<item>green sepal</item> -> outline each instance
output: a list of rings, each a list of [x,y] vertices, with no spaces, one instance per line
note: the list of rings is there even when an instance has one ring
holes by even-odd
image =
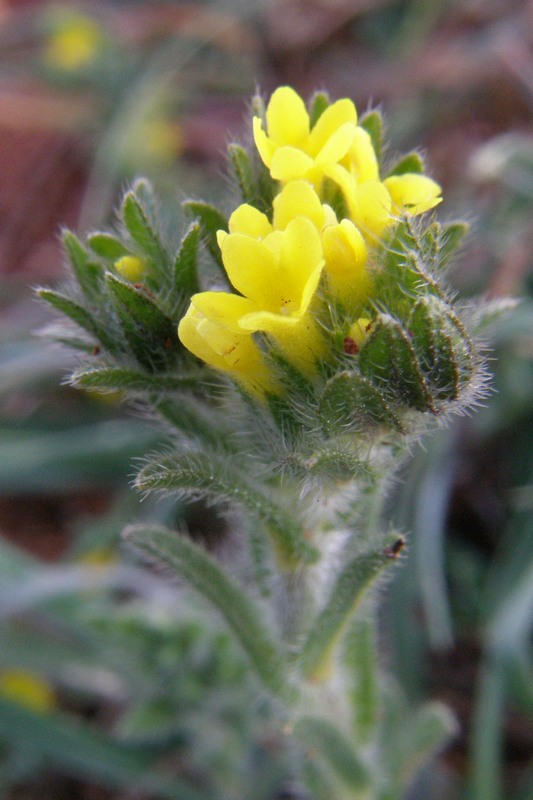
[[[450,324],[446,316],[436,304],[438,301],[431,297],[422,298],[415,304],[408,324],[412,337],[412,341],[422,367],[426,375],[430,390],[437,399],[448,400],[456,400],[459,394],[460,378],[459,365],[456,358],[450,328]]]
[[[443,225],[437,222],[433,222],[424,233],[422,237],[422,244],[424,252],[434,266],[442,269],[446,267],[451,259],[462,243],[469,230],[468,224],[463,222],[454,222]]]
[[[163,397],[156,402],[156,408],[163,419],[182,434],[190,441],[195,442],[215,451],[227,453],[235,452],[230,431],[218,420],[214,419],[213,410],[208,404],[204,403],[196,397],[184,394]],[[199,378],[196,373],[196,380],[190,379],[191,388],[197,387]],[[187,388],[186,383],[180,388]],[[154,379],[159,381],[159,375]],[[166,376],[162,376],[164,381]]]
[[[203,202],[190,200],[183,204],[184,209],[197,219],[200,225],[202,236],[211,255],[219,266],[224,270],[221,254],[216,235],[218,230],[228,231],[228,222],[226,218],[217,208],[210,204]]]
[[[81,289],[88,299],[93,299],[101,292],[103,275],[103,269],[100,265],[91,260],[90,255],[73,232],[65,229],[62,234],[62,242],[68,255],[72,270]]]
[[[253,169],[249,152],[243,147],[236,143],[231,143],[228,147],[228,157],[234,174],[240,189],[243,203],[256,205],[257,195],[257,185]]]
[[[416,151],[412,151],[399,159],[388,172],[387,177],[409,174],[423,174],[425,171],[425,166],[424,161],[420,153]]]
[[[362,460],[350,449],[344,449],[337,447],[333,449],[325,449],[314,452],[308,457],[291,454],[282,460],[283,467],[288,469],[292,474],[303,478],[307,477],[318,478],[325,483],[329,482],[340,483],[356,478],[367,477],[369,473],[369,467],[367,462]]]
[[[188,375],[184,374],[174,375],[159,374],[156,376],[122,367],[84,367],[74,372],[70,378],[71,383],[79,388],[113,392],[117,391],[146,392],[157,393],[196,388],[199,379],[198,372]]]
[[[384,425],[399,431],[403,430],[401,421],[384,398],[382,392],[368,379],[358,373],[345,371],[333,376],[326,384],[318,403],[318,414],[323,430],[327,436],[332,436],[353,433],[359,434],[369,429],[373,429],[378,425]]]
[[[292,694],[286,678],[287,669],[281,643],[272,636],[263,611],[243,589],[223,569],[211,555],[183,535],[163,528],[138,525],[129,527],[124,533],[126,540],[159,563],[169,567],[179,575],[185,577],[188,582],[219,611],[246,654],[257,676],[268,690],[275,695],[287,698]]]
[[[323,607],[318,613],[315,619],[311,621],[307,637],[303,643],[299,660],[302,673],[307,678],[320,679],[327,670],[331,653],[362,599],[388,565],[395,561],[383,550],[359,554],[351,559],[339,574]]]
[[[330,106],[331,102],[328,94],[323,91],[318,91],[313,94],[309,103],[309,107],[310,127],[313,128],[326,109]]]
[[[182,240],[174,261],[174,286],[178,294],[182,294],[188,298],[195,293],[200,291],[200,286],[198,274],[198,256],[200,236],[200,225],[194,221],[189,227]]]
[[[376,109],[375,109],[364,114],[360,119],[359,124],[370,136],[378,162],[380,165],[382,160],[383,138],[383,118],[380,112]]]
[[[361,348],[359,356],[359,366],[362,374],[382,390],[386,397],[421,411],[435,411],[424,376],[408,334],[398,322],[388,315],[382,314],[373,321],[371,333]]]
[[[318,717],[307,716],[299,719],[294,728],[294,737],[307,747],[313,749],[331,768],[334,773],[352,790],[359,791],[367,788],[370,782],[370,777],[368,769],[362,759],[356,752],[352,742],[346,738],[338,728],[326,719]]]
[[[300,562],[314,562],[317,557],[316,551],[307,541],[303,530],[290,514],[284,511],[276,501],[259,492],[255,486],[250,485],[240,473],[233,469],[227,459],[207,453],[187,453],[159,459],[146,465],[138,474],[135,484],[140,491],[155,490],[177,491],[184,497],[204,497],[208,500],[240,506],[248,514],[261,522],[270,536],[273,547],[282,566],[286,564],[293,567]]]
[[[106,286],[112,300],[124,334],[133,353],[139,364],[151,372],[175,364],[177,355],[181,352],[181,346],[178,339],[176,326],[173,321],[164,314],[154,301],[146,293],[142,286],[139,288],[120,279],[111,273],[106,274]]]
[[[121,349],[118,342],[113,338],[85,308],[65,295],[53,290],[47,289],[39,289],[37,293],[39,297],[48,302],[55,308],[93,336],[110,352],[116,353]]]
[[[134,190],[130,190],[124,197],[121,208],[121,217],[128,232],[132,239],[139,247],[143,256],[151,261],[156,270],[164,272],[168,265],[168,256],[162,243],[150,220],[149,216]]]
[[[130,255],[128,248],[116,237],[108,233],[99,232],[88,235],[87,241],[89,246],[93,251],[98,256],[109,261],[115,261],[124,256]]]

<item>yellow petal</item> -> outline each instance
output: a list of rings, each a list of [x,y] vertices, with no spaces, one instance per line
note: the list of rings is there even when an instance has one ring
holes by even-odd
[[[342,127],[348,123],[353,128],[357,122],[357,112],[352,101],[348,99],[341,99],[329,106],[321,115],[310,133],[308,140],[308,150],[311,155],[315,155],[323,149],[333,135]]]
[[[340,223],[326,228],[323,233],[323,244],[326,263],[325,268],[328,278],[328,285],[334,296],[348,307],[363,303],[367,296],[370,285],[369,275],[366,269],[367,251],[365,242],[361,234],[350,220],[345,219]]]
[[[370,238],[380,237],[388,226],[392,224],[394,220],[391,214],[392,201],[389,193],[382,183],[375,181],[369,181],[356,186],[346,199],[350,210],[350,216],[354,223],[364,235]]]
[[[280,271],[282,279],[281,288],[283,295],[282,307],[286,309],[287,313],[300,315],[306,311],[319,283],[324,261],[321,238],[318,232],[311,221],[305,218],[299,217],[289,223],[284,233],[283,246],[280,261]]]
[[[205,317],[235,333],[242,333],[242,328],[239,321],[241,317],[255,310],[257,306],[247,298],[225,292],[209,291],[199,293],[192,296],[191,303],[195,310]]]
[[[301,150],[291,146],[283,146],[276,150],[271,160],[270,169],[272,177],[276,180],[286,182],[303,178],[312,168],[315,161]]]
[[[207,318],[192,305],[180,322],[178,328],[178,335],[183,344],[195,355],[209,365],[231,375],[249,392],[260,397],[267,391],[279,394],[279,390],[268,369],[260,351],[249,334],[231,332],[223,326]]]
[[[406,210],[415,215],[420,214],[434,207],[442,201],[441,188],[435,181],[424,175],[408,173],[402,175],[392,176],[383,181],[391,196],[394,206],[399,210]]]
[[[243,319],[243,325],[254,331],[263,331],[272,337],[288,360],[299,370],[310,377],[314,375],[316,371],[315,363],[325,355],[327,348],[322,334],[316,322],[310,312],[300,317],[287,317],[267,312],[259,312],[249,315]]]
[[[274,278],[277,265],[275,257],[269,249],[263,243],[243,234],[230,234],[223,238],[220,245],[224,265],[231,283],[240,293],[257,302],[264,307],[274,307],[280,294]]]
[[[248,204],[242,204],[230,216],[228,225],[230,233],[242,233],[255,238],[263,238],[272,231],[272,227],[266,215],[254,207]]]
[[[0,672],[0,695],[12,702],[38,713],[46,713],[52,711],[58,702],[51,686],[38,675],[21,669],[5,669]]]
[[[315,162],[318,166],[332,162],[336,163],[343,159],[351,145],[356,127],[353,123],[347,123],[336,130],[316,156]]]
[[[358,182],[364,182],[379,179],[379,166],[370,135],[362,127],[358,126],[355,131],[352,141],[348,156],[349,162],[349,169]]]
[[[263,128],[261,119],[257,117],[253,117],[253,134],[255,143],[262,160],[267,167],[270,167],[272,158],[277,148],[276,144],[268,137]]]
[[[303,145],[309,133],[309,116],[303,101],[291,87],[285,86],[277,89],[271,97],[266,113],[268,135],[277,145],[291,145],[297,147]]]
[[[274,227],[279,230],[284,230],[292,219],[301,216],[309,218],[317,228],[321,229],[325,221],[325,214],[324,209],[317,194],[311,185],[305,181],[298,180],[287,183],[279,194],[274,198],[273,205],[274,210],[273,221]]]

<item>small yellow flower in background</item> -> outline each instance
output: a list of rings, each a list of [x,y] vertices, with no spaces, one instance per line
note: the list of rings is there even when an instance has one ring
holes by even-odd
[[[357,113],[353,102],[345,98],[334,103],[325,110],[315,125],[311,128],[309,115],[303,101],[291,87],[279,87],[273,94],[266,110],[267,132],[263,128],[262,121],[256,116],[253,121],[254,139],[261,157],[275,179],[284,182],[306,177],[318,190],[328,166],[337,163],[344,158],[350,147],[356,129]]]
[[[49,35],[44,52],[44,59],[51,66],[69,72],[74,72],[92,63],[100,51],[103,43],[103,35],[100,26],[91,18],[80,15],[69,15],[56,23],[56,29]]]
[[[53,710],[57,705],[55,693],[48,683],[37,675],[28,671],[19,669],[5,669],[0,671],[0,696],[12,702],[39,713],[47,713]]]
[[[146,266],[143,260],[135,256],[123,256],[116,261],[114,265],[116,271],[123,277],[132,282],[136,282],[142,279],[146,269]]]
[[[162,118],[146,120],[141,126],[139,134],[139,141],[138,145],[143,147],[147,158],[163,165],[172,164],[179,155],[183,152],[184,146],[184,139],[182,130],[178,124],[169,120]]]

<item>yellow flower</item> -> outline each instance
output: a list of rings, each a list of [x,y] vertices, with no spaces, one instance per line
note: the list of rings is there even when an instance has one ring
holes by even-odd
[[[48,683],[38,676],[25,670],[17,669],[5,669],[0,672],[0,695],[12,702],[39,713],[46,713],[52,711],[56,704],[56,698],[54,692]]]
[[[307,110],[303,101],[292,88],[285,86],[279,88],[273,93],[266,111],[267,132],[263,128],[262,120],[255,116],[253,122],[254,139],[262,160],[269,169],[273,178],[285,182],[301,178],[309,180],[319,189],[328,165],[337,163],[347,155],[356,129],[357,113],[353,102],[348,99],[339,100],[326,109],[312,128]]]
[[[227,325],[233,324],[237,330],[252,332],[262,331],[270,335],[288,359],[299,369],[308,374],[313,374],[315,361],[323,354],[325,346],[318,326],[309,308],[319,283],[324,262],[321,238],[313,222],[306,217],[296,217],[290,220],[283,230],[273,230],[266,217],[250,206],[241,206],[230,219],[230,234],[219,230],[218,239],[226,272],[232,284],[242,297],[220,293],[218,303]]]
[[[118,273],[131,282],[137,282],[143,277],[146,267],[145,263],[139,258],[135,256],[123,256],[116,261],[114,265],[115,268]]]
[[[184,346],[196,356],[211,366],[230,375],[242,385],[245,390],[256,396],[262,397],[265,392],[277,393],[277,388],[260,351],[250,335],[230,328],[220,321],[217,314],[217,301],[223,293],[219,292],[205,292],[193,296],[187,313],[181,320],[178,327],[178,335]]]
[[[102,31],[97,23],[88,17],[80,15],[73,15],[58,24],[57,28],[49,37],[44,54],[45,61],[52,66],[67,71],[75,71],[93,62],[103,43]]]

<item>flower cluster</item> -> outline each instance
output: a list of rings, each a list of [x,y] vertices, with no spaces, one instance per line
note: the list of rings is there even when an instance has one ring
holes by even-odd
[[[359,123],[353,101],[344,98],[325,107],[313,123],[301,98],[290,87],[281,87],[273,93],[263,119],[256,115],[253,121],[254,140],[260,157],[277,186],[270,215],[247,203],[238,207],[229,218],[228,231],[219,230],[217,239],[227,276],[235,292],[208,291],[195,294],[178,330],[182,343],[204,362],[229,374],[254,395],[281,392],[264,352],[273,348],[306,377],[313,379],[332,345],[327,326],[320,323],[325,305],[340,307],[344,315],[346,337],[356,348],[368,329],[367,306],[372,293],[375,253],[389,238],[401,216],[422,214],[440,203],[440,186],[424,174],[406,172],[381,179],[379,161],[370,134]],[[338,195],[336,204],[325,202],[334,194]]]

